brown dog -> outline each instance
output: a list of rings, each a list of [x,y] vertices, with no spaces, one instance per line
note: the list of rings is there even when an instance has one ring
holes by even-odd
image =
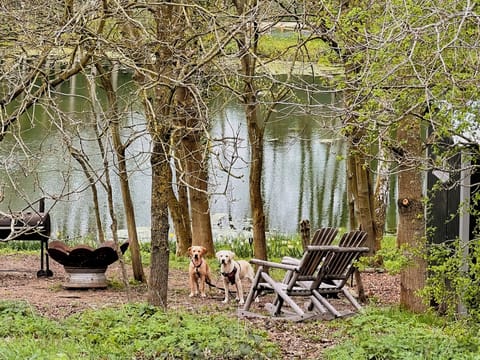
[[[189,255],[191,260],[189,266],[189,275],[190,289],[191,291],[189,296],[192,297],[200,293],[200,297],[206,297],[205,288],[205,284],[211,282],[210,268],[207,262],[203,256],[206,252],[206,248],[202,246],[193,246],[188,249]]]

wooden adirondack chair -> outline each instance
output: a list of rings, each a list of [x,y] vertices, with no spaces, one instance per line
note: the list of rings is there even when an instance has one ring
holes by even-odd
[[[254,259],[250,262],[259,266],[255,278],[243,309],[239,311],[239,316],[259,316],[249,311],[254,298],[265,292],[272,292],[276,294],[276,298],[273,304],[266,306],[272,316],[284,318],[295,321],[301,321],[313,317],[317,317],[329,313],[336,317],[343,316],[323,295],[342,292],[357,310],[361,308],[352,295],[344,287],[348,278],[354,271],[353,262],[363,253],[369,250],[365,247],[360,247],[366,239],[366,233],[359,231],[353,231],[343,235],[339,246],[323,245],[312,245],[308,246],[302,258],[295,263],[292,258],[283,263],[278,263]],[[282,281],[276,281],[266,272],[267,268],[275,268],[285,270],[287,274]],[[297,298],[309,300],[307,308],[302,308],[294,299]]]
[[[317,300],[335,317],[340,317],[344,315],[334,307],[325,297],[329,295],[342,293],[345,297],[353,306],[357,310],[361,310],[361,306],[355,298],[345,286],[348,280],[353,274],[355,270],[354,263],[362,254],[368,252],[368,248],[362,246],[365,242],[367,238],[367,233],[359,230],[354,230],[343,234],[340,240],[338,249],[325,268],[323,274],[320,274],[314,282],[310,284],[300,284],[311,288],[313,297]]]

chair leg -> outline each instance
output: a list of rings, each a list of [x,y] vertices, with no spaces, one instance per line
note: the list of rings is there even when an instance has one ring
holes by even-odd
[[[362,308],[362,307],[353,296],[347,289],[342,289],[342,291],[345,296],[350,302],[357,310],[361,310]]]
[[[336,317],[341,317],[341,313],[338,312],[322,295],[317,291],[313,291],[313,293],[316,299],[329,311]]]
[[[244,305],[243,310],[248,311],[253,300],[259,295],[257,290],[257,286],[260,280],[262,272],[263,272],[263,268],[261,265],[258,269],[254,279],[251,285],[251,287],[249,293],[247,297]]]
[[[298,315],[302,316],[305,314],[303,310],[292,300],[290,296],[288,296],[282,287],[277,284],[268,274],[264,273],[263,278],[272,286],[275,291],[282,299],[282,305],[284,300]],[[274,311],[278,312],[282,309],[277,309]]]
[[[341,290],[344,295],[349,301],[357,310],[361,310],[362,308],[362,307],[351,293],[338,281],[334,280],[334,282],[339,289],[341,286]]]
[[[312,295],[310,298],[311,302],[311,303],[308,308],[309,312],[313,310],[313,308],[317,308],[321,313],[327,313],[328,310],[322,304],[316,297]]]

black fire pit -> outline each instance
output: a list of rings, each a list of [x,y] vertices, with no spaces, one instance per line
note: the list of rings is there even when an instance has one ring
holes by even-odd
[[[61,241],[51,241],[48,248],[48,253],[52,259],[63,265],[68,277],[67,283],[62,284],[64,288],[107,288],[107,280],[105,274],[108,266],[118,260],[118,254],[115,248],[115,243],[112,241],[108,241],[102,244],[96,249],[87,245],[78,245],[71,248]],[[120,251],[124,254],[130,244],[126,242],[120,245]]]

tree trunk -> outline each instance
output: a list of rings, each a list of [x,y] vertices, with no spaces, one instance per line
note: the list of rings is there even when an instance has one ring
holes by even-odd
[[[143,269],[141,258],[139,241],[138,240],[133,202],[130,191],[129,184],[125,153],[125,147],[121,140],[120,133],[120,119],[118,111],[117,97],[112,84],[110,73],[105,72],[101,66],[97,64],[97,69],[99,72],[102,85],[106,92],[109,105],[109,116],[110,125],[109,127],[117,160],[117,164],[121,191],[127,225],[129,243],[129,247],[131,255],[133,275],[135,280],[141,282],[145,282],[146,278]]]
[[[177,171],[177,200],[173,195],[169,204],[169,208],[174,228],[176,239],[176,256],[183,256],[187,255],[189,246],[192,246],[192,235],[191,220],[189,212],[188,195],[187,187],[180,178],[185,176],[179,171]]]
[[[384,235],[386,222],[386,216],[389,194],[388,192],[390,184],[390,178],[388,165],[389,163],[386,152],[383,145],[380,140],[379,147],[379,157],[377,169],[377,175],[374,193],[374,201],[376,232],[376,240],[375,247],[376,251],[380,250],[382,245],[382,240]],[[383,261],[381,258],[377,257],[378,265],[382,265]]]
[[[184,142],[188,155],[186,159],[187,165],[187,176],[189,188],[188,188],[191,212],[192,228],[192,244],[204,246],[207,249],[206,254],[211,256],[215,253],[213,242],[208,191],[208,169],[206,165],[206,161],[205,150],[202,146],[200,140],[201,134],[197,133],[188,135]]]
[[[371,176],[369,168],[366,163],[365,158],[361,153],[362,150],[357,148],[354,144],[358,143],[358,139],[352,138],[350,148],[347,172],[348,170],[347,178],[350,198],[351,218],[351,228],[355,228],[354,224],[358,224],[362,230],[367,232],[368,236],[365,246],[369,247],[369,256],[374,255],[377,250],[376,243],[376,232],[371,181]]]
[[[168,153],[165,152],[164,144],[169,142],[167,138],[160,141],[153,139],[153,147],[151,156],[152,178],[151,209],[151,264],[149,284],[148,299],[149,304],[166,308],[167,306],[167,299],[169,259],[169,228],[168,205],[168,188],[171,188],[172,173],[168,159]]]
[[[310,245],[311,239],[311,234],[310,223],[308,219],[305,219],[300,222],[300,230],[302,242],[302,247],[304,252],[305,251],[307,250],[307,246]]]
[[[356,155],[357,179],[357,187],[358,191],[357,206],[359,211],[361,228],[368,233],[366,245],[370,249],[368,255],[374,255],[377,250],[376,245],[376,232],[374,211],[373,204],[373,193],[372,189],[370,168],[366,164],[364,156]]]
[[[263,125],[259,127],[257,116],[257,107],[254,100],[255,96],[253,92],[249,98],[250,100],[246,107],[246,113],[251,153],[250,164],[249,183],[250,205],[252,213],[253,225],[254,257],[258,259],[267,259],[266,236],[266,227],[264,209],[264,204],[261,187],[261,183],[263,170],[263,163],[264,149],[263,145],[264,131]]]
[[[131,256],[133,276],[136,281],[142,282],[146,281],[141,259],[140,246],[137,234],[135,215],[133,202],[130,191],[125,156],[125,148],[121,143],[118,125],[112,125],[112,135],[118,161],[119,177],[122,196],[127,226],[129,245]]]
[[[184,146],[182,145],[177,148],[175,153],[176,189],[177,196],[171,196],[169,202],[169,209],[176,237],[176,256],[186,256],[188,253],[188,249],[192,244],[192,227],[190,213],[190,209],[188,197],[188,189],[186,175],[186,168],[187,166],[185,162],[186,156]],[[173,142],[182,144],[182,134],[176,134]]]
[[[358,119],[356,115],[350,115],[346,121],[346,125],[353,127],[348,134],[349,149],[347,167],[347,187],[349,191],[348,198],[350,211],[351,229],[360,228],[367,233],[367,238],[365,246],[369,248],[368,256],[375,255],[376,249],[376,234],[374,204],[370,167],[365,157],[366,149],[369,145],[365,143],[364,138],[366,130],[358,123]],[[358,86],[357,81],[358,72],[360,65],[354,59],[356,55],[349,50],[343,56],[344,65],[347,78],[352,82],[352,86]],[[351,89],[345,93],[345,103],[351,114],[354,114],[358,105],[356,102],[356,95]],[[342,5],[349,7],[351,4],[348,2]]]
[[[175,92],[176,126],[180,131],[180,149],[181,159],[177,162],[184,165],[183,169],[186,173],[179,175],[185,178],[188,188],[191,222],[192,244],[206,247],[206,254],[210,256],[214,254],[214,249],[212,233],[208,189],[208,151],[205,147],[205,143],[204,131],[209,127],[206,123],[206,119],[202,118],[202,109],[194,100],[191,90],[185,87],[177,87]]]
[[[257,54],[258,39],[259,37],[258,24],[250,18],[250,13],[247,21],[247,14],[251,9],[254,13],[252,4],[247,4],[247,2],[233,0],[233,4],[242,20],[242,30],[236,39],[240,56],[241,69],[244,85],[242,97],[244,102],[250,150],[249,194],[253,225],[253,237],[254,257],[260,259],[267,259],[266,236],[266,226],[262,188],[263,163],[264,151],[264,141],[265,123],[258,115],[259,106],[257,97],[255,81],[256,69],[256,57],[251,54]]]
[[[358,219],[359,217],[355,205],[357,197],[358,199],[357,193],[356,180],[357,176],[356,172],[355,159],[353,156],[347,156],[347,168],[346,166],[347,174],[347,190],[348,208],[348,212],[350,227],[352,229],[358,228]]]
[[[101,244],[105,242],[105,238],[103,226],[100,214],[100,206],[98,198],[98,191],[96,186],[97,180],[93,175],[90,170],[87,164],[88,160],[87,160],[85,155],[75,148],[72,145],[69,141],[65,141],[68,149],[71,155],[80,165],[89,183],[89,186],[92,192],[92,197],[94,208],[95,217],[95,221],[97,228],[97,237],[98,235],[97,243]]]
[[[401,271],[400,282],[400,302],[403,307],[411,311],[418,312],[425,312],[426,306],[416,292],[425,286],[426,274],[426,261],[424,257],[425,245],[425,227],[422,185],[422,174],[414,160],[422,157],[422,145],[420,135],[420,122],[415,116],[406,116],[397,132],[398,144],[404,144],[400,152],[401,156],[399,160],[401,168],[398,177],[398,208],[399,218],[397,234],[398,245],[405,248],[405,254],[412,260],[411,265]]]

